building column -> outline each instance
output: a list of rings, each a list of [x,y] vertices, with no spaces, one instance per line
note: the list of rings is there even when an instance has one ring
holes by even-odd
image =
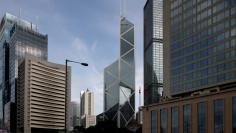
[[[224,126],[225,124],[224,128],[226,129],[224,129],[226,133],[230,133],[234,132],[232,130],[232,116],[233,118],[232,113],[233,113],[232,110],[232,98],[231,96],[227,97],[226,95],[225,99],[225,103],[224,101],[225,105],[225,109],[223,110],[225,110],[224,117],[225,115]]]

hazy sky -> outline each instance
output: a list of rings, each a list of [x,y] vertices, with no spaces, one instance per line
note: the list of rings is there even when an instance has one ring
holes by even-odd
[[[79,101],[80,95],[80,91],[88,88],[95,92],[95,113],[98,114],[103,111],[103,71],[105,67],[109,65],[119,57],[119,33],[120,11],[120,0],[2,0],[0,6],[0,14],[2,17],[6,11],[14,15],[15,15],[37,24],[39,31],[44,34],[48,34],[49,61],[62,64],[65,63],[66,58],[77,61],[89,63],[89,67],[84,67],[72,64],[70,64],[72,67],[72,101]],[[143,7],[146,0],[127,0],[125,15],[129,20],[135,24],[136,59],[136,109],[139,101],[138,90],[139,86],[143,87]]]

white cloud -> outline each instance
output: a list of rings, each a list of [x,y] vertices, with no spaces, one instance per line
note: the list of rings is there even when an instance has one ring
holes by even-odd
[[[92,45],[91,50],[94,52],[97,47],[97,43],[99,42],[95,41]]]
[[[97,114],[102,112],[103,110],[103,72],[102,72],[97,69],[97,65],[99,65],[93,58],[92,54],[90,53],[96,50],[97,41],[94,41],[94,43],[92,45],[87,43],[81,39],[77,37],[72,41],[72,48],[73,48],[75,52],[72,54],[77,53],[73,56],[76,56],[80,57],[81,60],[84,60],[89,63],[88,70],[85,70],[85,72],[81,72],[81,74],[74,74],[73,72],[72,77],[72,100],[79,100],[78,95],[75,95],[79,93],[78,90],[83,90],[87,88],[94,92],[95,100],[95,113]],[[75,92],[74,94],[73,93],[74,92]]]

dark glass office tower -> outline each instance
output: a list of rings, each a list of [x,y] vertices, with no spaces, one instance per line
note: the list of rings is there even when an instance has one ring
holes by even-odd
[[[220,91],[221,86],[234,83],[236,80],[236,57],[236,4],[236,0],[174,0],[176,1],[166,0],[164,6],[165,4],[164,15],[165,13],[164,25],[165,29],[164,34],[165,41],[164,44],[165,65],[164,69],[165,81],[165,89],[166,95],[178,96],[179,94],[183,94],[187,95],[197,91],[218,87]]]
[[[5,71],[6,67],[5,66],[5,60],[8,61],[9,55],[8,57],[9,49],[8,44],[10,40],[10,31],[13,26],[16,19],[17,18],[13,16],[7,13],[6,13],[4,17],[2,19],[0,25],[0,126],[3,127],[3,113],[4,101],[3,103],[4,98],[3,97],[5,85],[7,87],[5,84],[8,80],[9,79],[7,75],[9,75],[8,70]],[[8,66],[7,68],[9,68]]]
[[[125,18],[123,17],[121,18],[120,33],[120,58],[113,63],[109,66],[105,68],[104,73],[104,109],[105,120],[106,119],[112,120],[116,122],[118,127],[127,127],[132,119],[135,113],[135,62],[134,55],[135,51],[134,44],[134,25],[129,21]]]
[[[144,105],[146,105],[158,102],[163,89],[163,0],[147,0],[146,4],[144,8]]]
[[[2,107],[1,109],[3,113],[4,123],[4,128],[10,129],[13,133],[15,128],[16,108],[16,88],[18,73],[18,61],[24,59],[25,55],[28,54],[35,56],[43,60],[47,60],[48,52],[47,48],[48,40],[47,35],[43,35],[37,32],[37,27],[33,24],[10,14],[6,13],[1,22],[0,33],[1,37],[0,48],[2,56],[1,55],[0,64],[2,69],[0,73],[1,80],[0,83],[2,83],[1,90],[3,94],[1,99],[2,101]]]

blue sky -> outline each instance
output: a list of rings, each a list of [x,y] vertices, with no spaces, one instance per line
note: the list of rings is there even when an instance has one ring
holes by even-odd
[[[64,63],[66,58],[82,62],[87,62],[90,67],[84,67],[72,64],[72,101],[78,101],[80,97],[80,91],[88,88],[95,92],[95,113],[97,114],[103,112],[103,69],[119,57],[119,31],[120,9],[120,0],[2,0],[0,6],[0,14],[2,17],[6,11],[14,15],[19,16],[35,24],[37,24],[39,31],[44,34],[48,34],[49,42],[49,61],[62,64]],[[143,7],[146,0],[127,0],[125,15],[127,18],[135,24],[136,59],[136,108],[139,103],[138,97],[138,89],[140,85],[143,89]]]

